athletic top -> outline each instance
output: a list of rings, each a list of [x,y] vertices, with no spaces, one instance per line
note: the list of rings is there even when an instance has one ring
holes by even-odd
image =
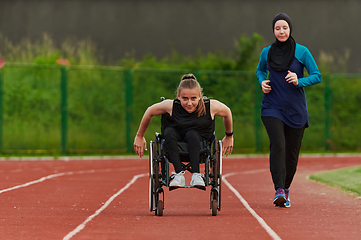
[[[293,83],[289,83],[284,79],[288,73],[288,71],[278,72],[269,67],[267,60],[270,45],[262,50],[256,74],[260,84],[265,80],[267,80],[267,74],[269,74],[270,85],[272,89],[271,91],[263,96],[261,110],[261,115],[265,117],[268,116],[279,118],[281,120],[287,125],[294,128],[300,128],[304,126],[308,127],[308,115],[306,96],[303,87],[310,86],[321,82],[321,75],[315,61],[310,52],[306,47],[296,43],[295,54],[294,59],[289,69],[292,72],[296,73],[298,78],[298,86],[293,85]],[[310,76],[304,77],[304,67],[308,72]]]
[[[215,122],[212,118],[210,112],[210,99],[204,99],[206,110],[206,115],[198,117],[198,113],[196,112],[189,113],[182,107],[179,99],[174,99],[172,113],[173,125],[176,129],[181,135],[185,135],[186,132],[190,130],[196,130],[203,139],[209,140],[212,138],[215,127]]]

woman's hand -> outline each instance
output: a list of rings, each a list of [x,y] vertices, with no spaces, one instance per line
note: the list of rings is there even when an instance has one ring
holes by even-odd
[[[141,137],[137,135],[134,140],[134,149],[137,154],[141,157],[143,156],[144,152],[144,150],[147,151],[146,142],[145,138],[143,137],[145,136]]]
[[[288,70],[288,73],[285,78],[288,83],[292,83],[296,86],[298,86],[298,79],[297,74],[292,72]]]
[[[227,157],[229,153],[230,154],[231,154],[233,149],[233,136],[225,136],[222,140],[222,152],[224,155],[225,153]]]
[[[269,86],[270,80],[264,80],[263,82],[262,80],[261,87],[263,92],[267,94],[268,93],[272,90],[270,84]]]

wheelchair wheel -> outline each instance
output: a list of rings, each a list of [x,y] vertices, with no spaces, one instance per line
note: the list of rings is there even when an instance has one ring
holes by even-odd
[[[210,166],[212,181],[211,180],[212,186],[212,187],[210,195],[210,208],[212,211],[212,216],[216,216],[217,214],[217,209],[219,212],[220,208],[220,194],[221,176],[220,171],[221,167],[220,162],[221,150],[221,141],[217,142],[216,139],[213,144],[213,146],[212,150],[213,154],[212,161],[210,162]]]
[[[158,200],[157,207],[155,213],[156,211],[155,215],[159,216],[163,216],[163,214],[164,204],[162,200]]]
[[[221,208],[221,196],[222,178],[222,155],[223,157],[222,148],[222,143],[223,142],[219,141],[218,146],[218,153],[219,153],[217,157],[217,163],[218,167],[217,168],[218,182],[217,186],[218,198],[217,203],[218,201],[218,209],[220,212]]]
[[[152,141],[150,141],[149,162],[149,207],[151,212],[152,212],[154,208],[153,209],[154,203],[154,183],[153,166],[153,152],[154,142]]]
[[[150,211],[155,211],[155,215],[162,216],[163,214],[164,204],[162,200],[160,200],[160,195],[164,193],[162,188],[161,187],[160,163],[159,156],[158,143],[151,140],[150,145],[150,150],[149,155],[150,153],[149,179],[149,203]],[[164,194],[163,196],[163,201],[164,199]]]
[[[218,200],[214,199],[211,201],[211,204],[212,216],[216,216],[217,214],[217,201]]]
[[[161,164],[159,144],[156,140],[154,143],[153,160],[153,174],[154,178],[153,191],[153,197],[155,205],[154,208],[155,211],[155,215],[160,216],[164,215],[163,214],[164,204],[164,192],[162,188],[162,179]],[[159,200],[161,195],[163,195],[163,200]]]

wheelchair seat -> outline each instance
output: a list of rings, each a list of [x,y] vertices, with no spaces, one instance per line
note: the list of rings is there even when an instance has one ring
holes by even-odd
[[[177,142],[178,147],[178,151],[180,158],[181,162],[190,162],[188,148],[188,144],[185,142],[179,141],[181,142]],[[211,143],[213,142],[209,142],[205,140],[203,140],[199,143],[201,144],[200,159],[200,163],[204,163],[205,160],[207,156],[211,154]],[[167,151],[165,147],[165,140],[161,135],[161,144],[160,148],[163,155],[167,155],[169,158]],[[170,159],[169,159],[170,161],[172,160]]]

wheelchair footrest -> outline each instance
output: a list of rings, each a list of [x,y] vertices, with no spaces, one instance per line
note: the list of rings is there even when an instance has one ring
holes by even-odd
[[[202,190],[204,190],[205,192],[206,188],[205,186],[187,186],[179,187],[171,186],[173,187],[169,187],[169,191],[170,191],[181,188],[196,188]]]
[[[204,190],[205,192],[206,188],[205,186],[195,186],[192,188],[198,188],[196,189]]]

